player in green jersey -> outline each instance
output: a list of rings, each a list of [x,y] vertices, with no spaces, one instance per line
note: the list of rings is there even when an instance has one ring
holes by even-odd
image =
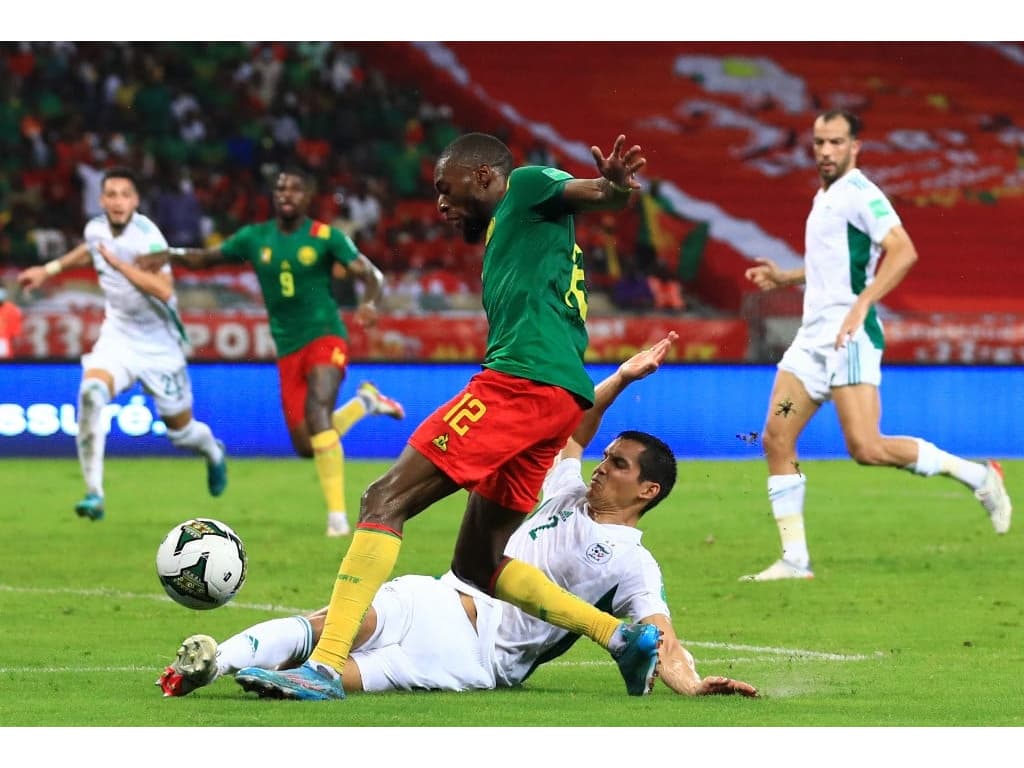
[[[347,331],[330,290],[332,270],[339,263],[366,287],[356,313],[357,321],[368,327],[377,321],[376,301],[383,285],[382,272],[340,231],[306,216],[312,196],[312,183],[303,172],[289,169],[278,175],[273,195],[275,219],[245,226],[215,249],[171,248],[144,258],[152,268],[170,259],[195,270],[223,263],[249,263],[255,271],[261,288],[277,353],[283,411],[294,449],[300,457],[313,457],[328,511],[327,535],[338,536],[350,534],[345,502],[341,437],[366,414],[383,414],[403,419],[403,406],[382,394],[370,381],[361,383],[356,396],[340,408],[334,409],[348,363]]]
[[[654,624],[627,624],[564,590],[533,565],[504,555],[509,536],[533,508],[548,468],[594,402],[594,386],[585,369],[587,296],[581,252],[575,241],[573,215],[578,212],[622,209],[639,185],[634,175],[646,163],[639,146],[625,147],[625,136],[618,136],[609,155],[592,146],[599,177],[583,181],[553,167],[513,168],[511,151],[494,136],[472,132],[455,140],[443,151],[434,168],[438,210],[470,242],[484,241],[483,302],[490,326],[483,371],[473,377],[465,389],[421,423],[394,465],[363,494],[358,527],[336,578],[321,637],[309,660],[296,670],[267,672],[262,683],[277,696],[309,700],[344,698],[340,675],[367,607],[397,561],[405,521],[462,487],[470,493],[451,568],[460,579],[570,632],[586,635],[608,649],[617,662],[630,695],[648,694],[656,677],[661,633]]]

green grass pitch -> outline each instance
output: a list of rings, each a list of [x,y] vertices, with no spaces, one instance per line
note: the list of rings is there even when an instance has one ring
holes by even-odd
[[[256,700],[227,678],[182,699],[163,699],[153,683],[183,637],[201,631],[222,639],[253,622],[325,605],[347,540],[325,538],[322,504],[312,464],[296,460],[233,460],[227,494],[215,500],[205,494],[203,463],[193,459],[108,459],[106,521],[95,523],[75,517],[72,508],[82,489],[74,460],[5,460],[0,463],[0,532],[0,724],[11,726],[942,726],[1024,726],[1021,686],[1024,608],[1024,526],[998,537],[968,490],[949,478],[922,479],[899,471],[856,467],[852,462],[806,462],[808,536],[817,577],[813,582],[749,584],[736,579],[773,561],[779,548],[765,493],[765,469],[761,462],[683,462],[676,492],[644,520],[645,542],[662,564],[675,626],[704,674],[724,674],[758,685],[761,699],[677,697],[660,684],[650,698],[629,698],[605,652],[583,639],[565,657],[539,670],[522,689],[463,694],[417,693],[351,696],[347,701],[313,705]],[[232,605],[210,611],[190,611],[165,598],[153,570],[156,547],[171,526],[191,516],[213,516],[233,526],[248,547],[248,580]],[[441,573],[447,566],[465,498],[461,492],[410,522],[396,573]],[[346,492],[354,511],[360,492],[387,464],[349,461]],[[1004,463],[1011,495],[1024,500],[1024,461]]]

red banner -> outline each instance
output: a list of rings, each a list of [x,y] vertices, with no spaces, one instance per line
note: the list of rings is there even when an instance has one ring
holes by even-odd
[[[670,361],[742,361],[747,354],[748,330],[744,320],[708,320],[662,317],[591,317],[588,322],[591,343],[586,355],[589,362],[618,362],[662,338],[671,329],[681,336],[669,356]],[[479,362],[484,357],[487,326],[484,315],[456,316],[436,314],[405,317],[382,317],[374,329],[361,329],[349,313],[343,315],[349,328],[351,358],[365,360]],[[194,348],[190,358],[197,360],[246,361],[274,359],[275,351],[265,314],[252,313],[211,313],[187,312],[182,316]],[[91,347],[98,335],[103,313],[98,309],[61,313],[25,313],[23,335],[15,344],[15,355],[27,358],[76,359]]]
[[[963,315],[959,316],[940,316],[916,319],[887,319],[884,326],[886,342],[885,360],[891,362],[982,364],[1024,364],[1024,316]]]

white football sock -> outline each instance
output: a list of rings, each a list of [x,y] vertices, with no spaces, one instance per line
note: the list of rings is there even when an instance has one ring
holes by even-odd
[[[774,475],[768,477],[768,492],[772,510],[780,535],[783,551],[783,558],[794,565],[803,568],[809,567],[809,554],[806,542],[803,518],[803,510],[806,486],[806,477],[802,474]]]
[[[922,476],[929,477],[939,474],[945,474],[956,479],[973,490],[980,488],[984,483],[987,470],[985,465],[977,462],[966,460],[952,454],[947,453],[928,441],[918,438],[914,438],[918,445],[918,457],[916,462],[904,468]]]
[[[76,443],[77,451],[82,473],[88,492],[103,496],[103,468],[107,427],[102,418],[104,408],[110,401],[110,393],[106,383],[98,379],[88,378],[81,381],[79,392],[78,413]]]
[[[301,665],[310,655],[314,646],[312,627],[305,617],[295,616],[287,618],[269,620],[253,626],[231,637],[218,645],[217,658],[218,675],[233,674],[244,667],[253,666],[271,670]]]
[[[175,447],[204,455],[211,463],[218,463],[223,457],[223,453],[208,425],[203,422],[193,419],[180,430],[168,429],[167,436]]]

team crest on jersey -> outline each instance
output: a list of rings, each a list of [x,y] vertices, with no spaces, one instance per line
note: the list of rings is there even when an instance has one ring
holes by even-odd
[[[431,441],[434,446],[443,452],[447,452],[447,447],[449,439],[448,433],[442,433],[436,437]]]
[[[598,542],[590,545],[587,549],[585,555],[587,560],[595,564],[601,565],[609,560],[612,555],[612,551],[611,547],[603,543]]]
[[[311,246],[302,246],[298,251],[297,257],[300,263],[305,266],[310,266],[316,262],[317,258],[316,250]]]
[[[263,247],[260,252],[260,261],[263,263],[270,263],[272,256],[272,249],[268,247]]]

